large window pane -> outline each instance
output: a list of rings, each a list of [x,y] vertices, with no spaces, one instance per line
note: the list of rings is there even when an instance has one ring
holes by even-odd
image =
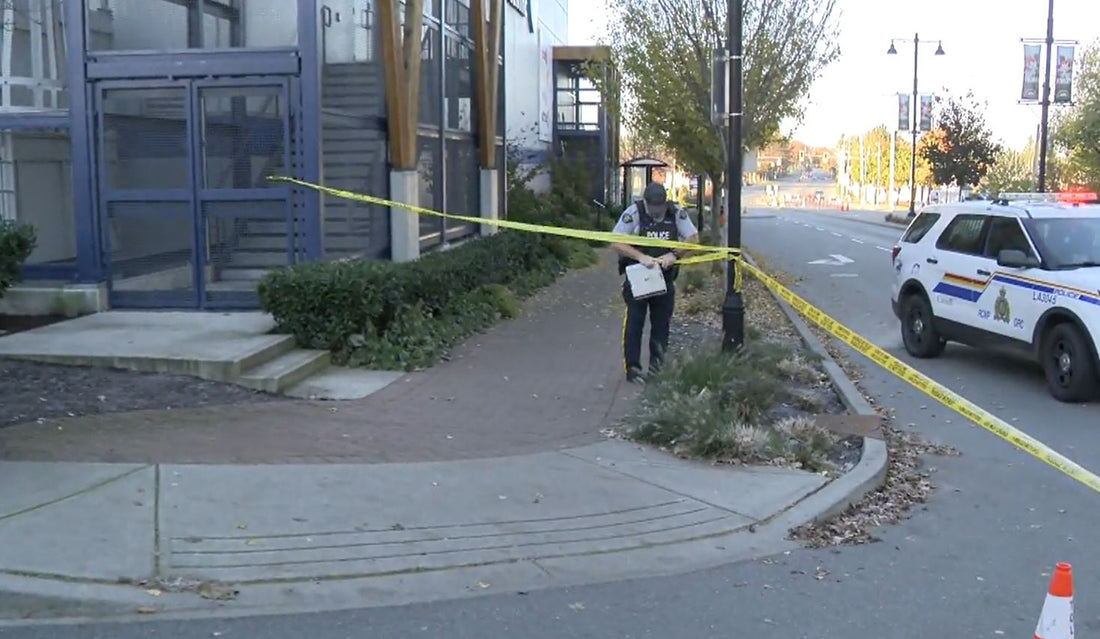
[[[418,170],[420,181],[419,206],[435,210],[440,210],[442,192],[440,188],[443,166],[440,148],[440,140],[434,137],[420,136],[418,142],[419,153]],[[441,241],[441,226],[442,218],[435,216],[421,214],[419,218],[419,228],[422,241],[431,240],[431,244]]]
[[[442,81],[440,69],[440,54],[439,31],[438,27],[426,23],[423,28],[421,67],[421,82],[419,102],[419,123],[428,125],[441,126],[441,116],[440,112],[441,104]]]
[[[473,138],[446,139],[447,165],[447,213],[475,217],[480,217],[479,180],[480,182],[476,142]],[[446,220],[449,236],[453,238],[456,231],[462,234],[471,233],[477,229],[476,225],[454,220]]]
[[[295,46],[298,42],[297,23],[298,0],[203,0],[203,14],[199,17],[192,9],[194,0],[87,0],[89,46],[90,50],[150,50],[155,51],[200,48]],[[330,0],[331,3],[347,2],[351,6],[360,0]]]
[[[472,57],[472,48],[469,43],[452,36],[446,36],[446,98],[447,128],[463,131],[472,131],[475,111],[473,98]]]

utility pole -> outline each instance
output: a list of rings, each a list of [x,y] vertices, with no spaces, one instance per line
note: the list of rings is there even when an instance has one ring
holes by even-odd
[[[1053,18],[1054,0],[1049,0],[1046,42],[1047,51],[1045,65],[1045,74],[1043,90],[1040,141],[1039,172],[1039,180],[1038,189],[1040,193],[1046,192],[1046,181],[1047,159],[1049,128],[1049,111],[1051,100],[1051,69],[1054,52],[1054,22]]]
[[[743,26],[742,0],[727,0],[727,44],[729,56],[728,77],[729,97],[727,106],[729,121],[727,145],[727,181],[729,192],[729,203],[727,219],[727,245],[731,248],[741,248],[742,152],[742,33]],[[735,272],[738,266],[733,260],[727,262],[726,294],[722,309],[723,323],[722,350],[728,352],[739,349],[744,344],[744,303],[740,292],[735,285]]]
[[[895,175],[896,143],[897,135],[895,131],[891,131],[889,168],[889,190],[888,194],[889,206],[889,210],[893,212],[895,204]]]

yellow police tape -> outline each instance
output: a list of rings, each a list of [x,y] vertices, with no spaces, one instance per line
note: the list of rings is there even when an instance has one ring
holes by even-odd
[[[431,209],[311,183],[284,176],[269,176],[268,180],[289,183],[323,192],[333,196],[387,207],[404,209],[413,212],[475,224],[481,224],[522,231],[548,234],[593,241],[696,251],[704,251],[708,254],[682,259],[680,264],[692,264],[733,258],[740,254],[740,248],[716,247],[678,241],[618,234],[603,231],[572,229],[506,220],[466,216],[440,212]]]
[[[783,286],[773,278],[751,264],[743,261],[743,267],[793,307],[801,314],[875,363],[956,412],[1029,454],[1100,493],[1100,477],[1067,458],[1043,443],[962,397],[893,356],[881,348],[869,342]]]
[[[1029,454],[1100,493],[1100,478],[1041,442],[967,400],[866,340],[806,301],[755,266],[744,261],[738,248],[719,247],[596,231],[572,229],[511,221],[480,218],[443,213],[425,208],[310,183],[292,178],[279,176],[267,178],[273,181],[287,182],[343,198],[476,224],[484,224],[522,231],[556,235],[579,239],[704,252],[678,261],[685,265],[721,260],[733,260],[736,290],[740,290],[742,269],[746,269],[801,314],[875,363],[944,405]]]

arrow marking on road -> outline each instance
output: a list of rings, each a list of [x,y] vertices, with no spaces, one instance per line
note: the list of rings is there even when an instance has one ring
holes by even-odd
[[[832,254],[829,256],[833,259],[821,259],[809,262],[809,264],[822,265],[842,266],[843,265],[854,263],[854,260],[840,254]]]

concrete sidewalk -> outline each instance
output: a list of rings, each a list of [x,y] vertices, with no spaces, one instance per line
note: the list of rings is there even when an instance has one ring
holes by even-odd
[[[763,467],[714,466],[684,460],[627,442],[607,439],[600,432],[624,414],[634,387],[623,386],[618,339],[621,314],[617,277],[606,256],[602,266],[571,273],[526,304],[522,318],[500,324],[455,350],[451,360],[427,371],[406,375],[365,399],[345,402],[285,401],[179,410],[103,414],[18,425],[0,430],[0,624],[25,618],[196,615],[327,610],[417,602],[678,573],[764,556],[796,547],[786,539],[789,528],[838,510],[879,484],[886,467],[885,445],[868,438],[857,468],[834,480],[797,470]],[[852,413],[874,414],[835,365],[827,370]],[[804,339],[815,339],[801,324]]]
[[[833,482],[803,471],[763,467],[718,467],[685,461],[623,441],[608,441],[563,451],[490,459],[405,464],[237,466],[215,465],[148,465],[0,462],[0,539],[0,618],[61,614],[122,615],[138,612],[243,612],[391,604],[611,580],[691,570],[778,552],[794,546],[783,538],[789,526],[814,516],[849,494],[860,468]],[[239,592],[232,602],[165,590],[200,582],[229,585]]]

